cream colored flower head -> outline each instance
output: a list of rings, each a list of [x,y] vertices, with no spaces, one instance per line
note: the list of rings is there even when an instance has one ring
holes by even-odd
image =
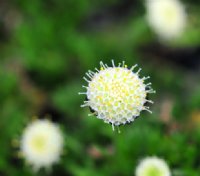
[[[158,36],[162,39],[166,40],[170,40],[179,37],[183,32],[186,25],[186,14],[184,5],[178,0],[146,0],[147,18],[149,24]]]
[[[162,159],[155,157],[148,157],[146,158],[140,162],[136,169],[135,175],[138,176],[171,176],[171,173],[169,167],[166,162]]]
[[[27,163],[31,165],[36,172],[39,169],[43,167],[48,168],[53,164],[58,162],[63,149],[63,137],[61,132],[58,126],[48,120],[34,120],[36,121],[30,123],[25,129],[21,138],[20,144],[20,148],[22,155]]]
[[[87,99],[81,107],[89,106],[97,117],[107,123],[111,123],[113,127],[132,122],[138,116],[139,116],[141,111],[144,110],[151,112],[148,107],[144,105],[146,102],[153,103],[153,102],[147,99],[147,93],[154,93],[150,86],[152,84],[150,83],[145,84],[144,81],[150,77],[146,77],[140,78],[139,75],[140,69],[136,72],[132,72],[137,65],[134,66],[129,69],[125,63],[120,63],[117,67],[112,60],[112,66],[108,66],[100,61],[100,71],[96,67],[96,72],[88,71],[86,74],[88,78],[84,77],[84,79],[88,82],[88,86],[83,86],[86,90],[86,92],[82,92],[78,94],[86,94]]]

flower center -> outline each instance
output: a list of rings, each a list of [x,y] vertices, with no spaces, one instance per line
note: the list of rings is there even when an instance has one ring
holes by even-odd
[[[114,98],[120,99],[121,100],[123,98],[124,94],[128,92],[124,85],[122,84],[124,83],[120,83],[117,81],[115,81],[111,84],[110,89],[111,87],[110,93],[111,91],[111,96]]]
[[[173,7],[169,7],[167,8],[162,12],[167,23],[171,25],[172,25],[175,20],[176,20],[177,12]]]
[[[31,144],[32,148],[37,152],[40,153],[44,151],[46,147],[46,142],[45,137],[41,135],[38,135],[36,136],[32,139]]]
[[[153,167],[153,166],[149,168],[148,168],[147,172],[143,175],[150,176],[163,176],[163,173],[161,172],[162,171],[157,168],[158,167]]]

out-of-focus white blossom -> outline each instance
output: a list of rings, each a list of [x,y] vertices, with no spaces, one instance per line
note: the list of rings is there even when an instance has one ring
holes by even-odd
[[[148,22],[152,29],[158,34],[161,39],[168,40],[176,38],[180,36],[183,32],[186,25],[186,14],[184,5],[178,0],[146,0],[147,18]]]
[[[136,169],[135,176],[171,176],[171,173],[169,167],[166,162],[162,159],[155,157],[148,157],[144,159],[139,163],[139,164]]]
[[[51,122],[48,120],[34,120],[36,121],[30,123],[24,130],[20,143],[20,148],[22,155],[27,163],[31,165],[35,171],[42,167],[49,168],[52,164],[56,163],[60,160],[60,156],[62,152],[63,148],[63,137],[59,127],[55,124]]]

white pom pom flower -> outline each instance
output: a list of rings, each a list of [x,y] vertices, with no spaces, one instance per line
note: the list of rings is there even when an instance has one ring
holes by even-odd
[[[139,76],[140,68],[137,72],[133,72],[134,68],[138,65],[135,65],[129,69],[127,67],[124,62],[119,64],[118,66],[115,66],[114,61],[112,61],[112,67],[107,66],[107,65],[100,62],[101,69],[99,71],[96,67],[96,72],[91,71],[89,70],[86,74],[88,78],[84,77],[84,79],[88,82],[89,86],[83,86],[88,91],[84,92],[80,92],[79,94],[86,94],[87,99],[81,107],[89,106],[96,116],[100,119],[107,123],[111,123],[113,128],[120,125],[132,122],[139,115],[142,110],[146,110],[150,112],[149,107],[143,105],[147,102],[154,103],[146,98],[148,93],[155,93],[150,86],[152,84],[150,83],[145,84],[144,81],[150,77],[146,77],[140,78]]]
[[[43,167],[46,168],[50,168],[51,165],[58,162],[63,149],[63,137],[59,127],[55,124],[51,122],[48,120],[35,120],[35,121],[29,124],[25,129],[22,136],[20,143],[20,148],[22,155],[27,163],[31,165],[35,171],[36,171]]]
[[[186,25],[186,16],[185,8],[182,3],[178,0],[146,0],[147,18],[149,24],[160,37],[161,39],[168,40],[179,37],[183,32]]]
[[[146,158],[140,162],[141,163],[137,166],[135,175],[138,176],[171,176],[171,173],[169,167],[166,162],[162,159],[155,157],[148,157]]]

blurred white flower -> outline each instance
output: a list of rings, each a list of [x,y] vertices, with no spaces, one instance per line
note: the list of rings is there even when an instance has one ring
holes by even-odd
[[[160,37],[162,39],[168,40],[176,38],[180,36],[183,32],[186,25],[186,14],[184,5],[178,0],[146,0],[147,18],[149,24]]]
[[[145,102],[154,103],[151,101],[146,99],[148,93],[154,93],[150,86],[152,84],[150,83],[145,84],[144,81],[150,77],[146,77],[140,78],[139,76],[140,68],[136,73],[132,71],[137,65],[133,66],[132,68],[128,69],[124,62],[119,64],[118,66],[115,66],[114,61],[112,61],[112,67],[108,67],[107,65],[100,62],[101,68],[99,71],[96,67],[96,72],[91,71],[89,70],[86,74],[88,78],[84,77],[84,79],[88,82],[89,86],[83,86],[88,91],[79,93],[80,94],[86,94],[87,99],[81,107],[88,106],[93,110],[95,115],[100,119],[107,123],[111,123],[113,128],[120,125],[132,122],[136,117],[140,115],[140,111],[145,110],[151,112],[148,107],[144,106]]]
[[[22,136],[20,143],[20,148],[22,155],[27,163],[31,165],[36,171],[42,167],[48,168],[53,164],[59,161],[63,148],[63,137],[61,132],[58,126],[48,120],[35,120],[35,121],[29,124],[25,129]]]
[[[148,157],[144,159],[139,163],[139,164],[136,169],[135,175],[138,176],[171,176],[171,173],[169,167],[166,162],[162,159],[155,157]]]

